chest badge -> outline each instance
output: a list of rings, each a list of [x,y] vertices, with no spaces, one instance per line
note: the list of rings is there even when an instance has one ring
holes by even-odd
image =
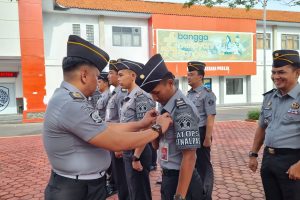
[[[299,109],[300,107],[299,103],[298,102],[294,102],[291,104],[291,108],[294,109]]]

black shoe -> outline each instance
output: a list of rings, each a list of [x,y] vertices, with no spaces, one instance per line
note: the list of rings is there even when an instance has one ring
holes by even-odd
[[[157,168],[157,166],[153,165],[150,166],[150,171],[155,171]]]

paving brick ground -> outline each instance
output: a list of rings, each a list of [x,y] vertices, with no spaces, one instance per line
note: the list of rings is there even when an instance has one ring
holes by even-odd
[[[223,200],[227,199],[234,200],[259,200],[264,198],[261,181],[259,173],[252,174],[247,167],[248,158],[247,153],[251,146],[256,125],[255,123],[239,121],[231,121],[229,122],[218,122],[214,129],[214,138],[212,152],[212,157],[215,175],[215,185],[213,195],[213,200]],[[30,200],[43,199],[43,192],[49,176],[50,169],[48,161],[44,151],[41,136],[36,136],[15,137],[5,138],[0,138],[0,200]],[[151,173],[151,177],[153,200],[160,200],[160,186],[155,184],[160,175],[159,170]],[[108,200],[118,200],[115,195]]]

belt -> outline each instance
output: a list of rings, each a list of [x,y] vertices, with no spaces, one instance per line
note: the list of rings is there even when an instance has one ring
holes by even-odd
[[[179,176],[179,172],[181,172],[179,170],[169,169],[162,169],[162,175],[165,176],[170,176],[168,177],[173,176]]]
[[[275,155],[280,155],[295,154],[300,154],[300,149],[283,148],[278,148],[268,147],[269,146],[265,147],[265,151],[270,154]]]
[[[56,174],[60,176],[72,179],[81,180],[92,180],[101,178],[105,175],[105,171],[97,173],[96,174],[82,175],[66,175],[54,172]]]

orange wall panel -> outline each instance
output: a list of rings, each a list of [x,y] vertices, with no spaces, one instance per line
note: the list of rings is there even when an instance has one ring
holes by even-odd
[[[27,106],[24,111],[23,116],[23,122],[38,122],[42,120],[42,116],[37,113],[42,113],[46,110],[46,106],[43,102],[44,96],[46,95],[45,86],[45,75],[44,52],[43,25],[42,10],[42,4],[41,0],[24,0],[18,1],[19,7],[19,19],[20,35],[21,57],[22,72],[23,88],[23,96],[26,100]]]

